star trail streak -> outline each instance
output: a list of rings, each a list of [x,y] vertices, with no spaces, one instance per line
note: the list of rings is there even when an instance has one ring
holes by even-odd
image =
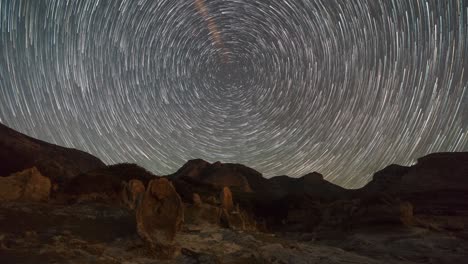
[[[360,187],[369,180],[373,172],[391,163],[408,164],[428,153],[442,151],[468,151],[468,0],[277,0],[107,0],[0,0],[0,121],[33,137],[90,152],[108,163],[135,162],[159,174],[172,173],[188,159],[197,158],[242,163],[271,176],[285,174],[296,177],[312,171],[320,171],[329,180],[347,187]]]

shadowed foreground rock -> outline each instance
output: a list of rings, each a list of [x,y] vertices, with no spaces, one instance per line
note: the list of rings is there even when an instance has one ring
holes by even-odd
[[[71,202],[76,201],[86,202],[95,200],[109,202],[120,202],[122,199],[122,193],[125,186],[121,182],[129,182],[132,180],[139,180],[142,184],[147,185],[149,181],[158,177],[145,169],[135,164],[122,163],[104,167],[102,168],[78,175],[68,182],[61,194],[68,200]]]
[[[194,193],[193,196],[193,203],[194,205],[199,207],[202,206],[203,203],[200,196],[198,195],[200,194]]]
[[[226,210],[228,213],[232,211],[234,208],[232,193],[229,187],[224,187],[220,195],[220,199],[222,208]]]
[[[141,238],[145,241],[156,256],[163,259],[175,258],[180,252],[180,248],[174,241],[176,233],[180,231],[184,218],[183,205],[181,199],[170,182],[166,178],[152,180],[149,183],[147,189],[143,197],[139,203],[136,210],[137,230]]]
[[[136,209],[136,207],[139,201],[144,194],[145,192],[145,187],[143,183],[139,180],[133,179],[128,182],[128,183],[124,181],[122,184],[123,185],[122,194],[122,201],[128,208],[132,210]]]
[[[51,183],[50,179],[44,176],[34,167],[29,169],[19,172],[7,177],[0,177],[0,201],[15,201],[15,200],[36,202],[41,201],[48,201],[51,189]]]
[[[411,204],[407,202],[403,202],[397,199],[393,199],[389,197],[375,197],[375,199],[339,201],[323,206],[321,216],[322,219],[321,226],[326,226],[336,228],[347,229],[355,227],[359,227],[385,225],[397,225],[408,226],[413,223],[413,208]]]

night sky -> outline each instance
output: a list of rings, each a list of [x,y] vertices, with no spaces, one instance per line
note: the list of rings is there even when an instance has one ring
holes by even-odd
[[[346,187],[358,187],[370,180],[372,173],[392,163],[411,164],[418,158],[432,152],[449,151],[468,151],[468,0],[125,0],[0,0],[0,122],[29,135],[50,142],[87,151],[108,163],[135,162],[159,175],[173,173],[189,159],[242,163],[263,173],[267,177],[284,174],[295,177],[318,170],[329,180]]]

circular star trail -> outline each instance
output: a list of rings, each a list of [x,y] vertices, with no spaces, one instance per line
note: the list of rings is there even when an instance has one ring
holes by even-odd
[[[468,0],[357,0],[349,1],[327,0],[284,0],[280,1],[252,0],[75,0],[0,0],[0,121],[28,135],[61,145],[78,148],[96,155],[107,163],[135,162],[160,175],[173,172],[189,159],[200,158],[211,161],[236,162],[255,168],[268,177],[285,174],[296,177],[312,171],[322,172],[328,180],[347,187],[360,187],[369,180],[373,172],[392,163],[407,164],[432,151],[468,151]]]

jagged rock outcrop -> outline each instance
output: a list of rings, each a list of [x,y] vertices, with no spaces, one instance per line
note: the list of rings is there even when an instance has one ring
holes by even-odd
[[[468,152],[460,152],[456,153],[436,153],[428,155],[419,159],[415,165],[407,167],[392,165],[379,172],[375,173],[372,181],[356,192],[358,197],[364,197],[384,193],[406,200],[413,204],[415,213],[421,214],[438,215],[468,215]]]
[[[180,253],[180,247],[174,243],[174,239],[177,232],[181,230],[182,224],[184,220],[184,213],[182,201],[172,185],[167,179],[162,178],[150,181],[143,197],[139,203],[136,210],[137,230],[139,235],[147,244],[153,253],[160,258],[172,258],[176,256]]]
[[[141,199],[145,192],[145,187],[143,183],[139,180],[135,179],[131,179],[128,183],[124,181],[122,183],[123,187],[122,188],[122,201],[129,209],[134,210],[136,207],[140,199]]]
[[[0,123],[0,161],[0,176],[6,176],[19,171],[30,168],[35,167],[45,176],[50,178],[52,182],[60,185],[72,178],[78,175],[95,169],[104,167],[105,165],[101,160],[85,152],[79,150],[62,147],[29,137],[12,129]]]
[[[222,208],[228,212],[229,212],[233,211],[234,207],[233,199],[231,189],[230,191],[229,187],[224,187],[220,194],[220,199]]]
[[[185,222],[192,228],[202,228],[205,226],[214,226],[246,231],[247,230],[257,230],[256,223],[252,216],[247,213],[246,211],[241,209],[238,204],[234,207],[232,193],[228,187],[224,187],[219,196],[220,200],[212,201],[208,198],[206,203],[202,202],[200,197],[196,192],[193,196],[193,202],[189,204],[186,204],[185,215]]]
[[[468,152],[457,152],[453,153],[434,153],[418,159],[417,163],[413,166],[407,167],[396,165],[390,165],[383,170],[375,173],[373,179],[365,186],[360,191],[362,195],[374,194],[382,192],[389,193],[407,193],[422,192],[444,190],[468,190]]]
[[[35,202],[48,201],[51,189],[51,182],[49,178],[43,176],[37,169],[38,168],[33,167],[11,175],[7,177],[0,177],[0,201],[31,201]]]
[[[430,191],[443,189],[458,190],[468,190],[468,152],[455,152],[453,153],[435,153],[419,158],[416,164],[403,176],[400,188],[403,192],[426,191]]]
[[[391,192],[398,189],[401,184],[402,179],[403,175],[407,173],[410,169],[410,167],[392,164],[377,172],[373,176],[373,180],[371,181],[363,188],[367,194],[376,194],[380,193]]]

